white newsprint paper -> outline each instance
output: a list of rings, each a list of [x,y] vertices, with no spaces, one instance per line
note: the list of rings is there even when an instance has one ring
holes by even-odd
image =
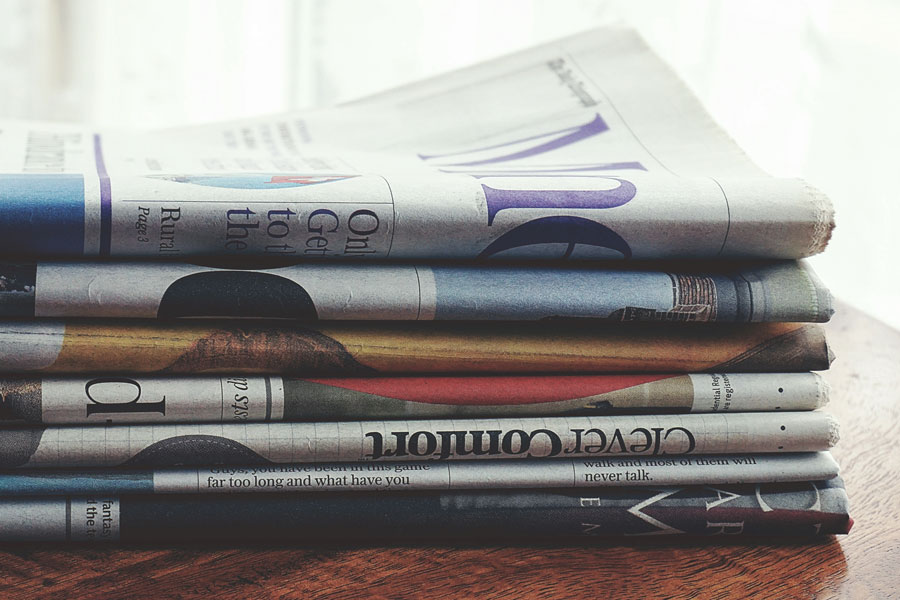
[[[592,31],[336,108],[161,132],[96,132],[86,127],[28,123],[0,124],[0,190],[6,204],[0,219],[0,252],[34,256],[110,256],[183,257],[206,255],[363,259],[567,259],[764,257],[797,259],[823,250],[834,224],[829,200],[799,180],[772,178],[756,168],[710,118],[665,64],[629,29],[612,28]]]
[[[449,419],[312,423],[279,423],[85,426],[6,429],[0,437],[0,468],[102,466],[160,467],[222,464],[243,465],[338,462],[369,462],[601,457],[614,456],[662,456],[677,457],[687,455],[811,452],[829,450],[839,439],[838,425],[831,415],[817,412],[607,416],[483,419]]]
[[[582,459],[453,462],[425,461],[402,463],[336,463],[224,466],[196,468],[137,470],[84,470],[13,472],[0,473],[0,491],[5,496],[28,495],[72,495],[81,494],[108,495],[126,494],[286,492],[439,490],[470,489],[565,488],[731,484],[816,481],[834,478],[839,474],[838,465],[827,451],[806,453],[659,457],[605,457]]]

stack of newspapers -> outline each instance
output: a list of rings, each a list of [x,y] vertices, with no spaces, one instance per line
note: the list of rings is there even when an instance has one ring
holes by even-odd
[[[830,295],[803,259],[824,249],[834,223],[828,199],[799,180],[773,178],[757,169],[717,127],[664,64],[628,29],[597,30],[331,109],[172,130],[100,132],[60,124],[10,123],[0,126],[0,410],[0,540],[260,540],[568,538],[582,536],[677,534],[846,534],[851,524],[845,492],[829,450],[838,439],[836,421],[820,409],[829,398],[821,375],[832,359],[820,325],[832,315]]]

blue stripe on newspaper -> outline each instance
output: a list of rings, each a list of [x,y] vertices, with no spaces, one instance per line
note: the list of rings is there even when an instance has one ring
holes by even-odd
[[[0,174],[0,253],[17,255],[82,255],[84,246],[85,215],[83,175],[77,174]]]

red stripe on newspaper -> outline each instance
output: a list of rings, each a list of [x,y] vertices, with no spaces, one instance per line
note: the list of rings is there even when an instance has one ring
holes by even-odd
[[[571,376],[535,377],[498,376],[484,377],[401,377],[379,378],[335,378],[305,379],[305,381],[397,399],[429,403],[450,404],[472,404],[473,400],[482,405],[527,404],[569,400],[602,394],[676,376],[668,374],[656,375]]]

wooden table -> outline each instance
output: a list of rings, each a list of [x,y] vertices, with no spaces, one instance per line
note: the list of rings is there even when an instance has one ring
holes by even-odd
[[[731,598],[752,595],[765,598],[818,597],[882,598],[900,597],[900,368],[900,333],[850,307],[842,306],[828,327],[837,359],[827,377],[835,391],[829,409],[841,419],[842,439],[834,453],[842,465],[856,523],[849,537],[826,538],[816,543],[766,540],[706,543],[671,540],[595,546],[525,546],[300,548],[247,546],[72,548],[31,545],[8,546],[0,554],[0,591],[3,597],[126,597],[130,599],[183,597],[246,598],[340,597],[357,598],[441,595],[482,598],[633,597]]]

